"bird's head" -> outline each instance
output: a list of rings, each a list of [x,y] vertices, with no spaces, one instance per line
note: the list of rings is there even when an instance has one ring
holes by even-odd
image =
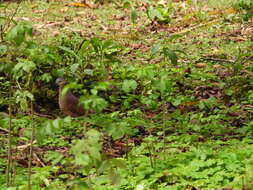
[[[63,86],[67,84],[68,83],[65,79],[61,78],[57,78],[55,82],[58,86]]]

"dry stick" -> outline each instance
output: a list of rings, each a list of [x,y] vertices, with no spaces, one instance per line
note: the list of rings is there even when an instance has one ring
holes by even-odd
[[[33,153],[33,157],[38,161],[41,166],[45,167],[46,166],[34,151]]]
[[[196,25],[190,28],[188,28],[184,30],[174,33],[171,34],[174,35],[181,35],[189,32],[196,29],[209,25],[222,20],[224,18],[217,18],[219,19],[215,19],[205,23],[202,23],[198,25]]]
[[[17,149],[18,150],[22,150],[27,148],[31,146],[31,145],[36,143],[38,141],[35,140],[31,143],[29,143],[25,145],[18,146]]]
[[[221,62],[233,63],[237,60],[230,60],[217,58],[205,57],[200,58],[203,60],[207,60]]]
[[[39,113],[33,111],[33,115],[31,112],[32,111],[27,111],[29,112],[20,112],[24,115],[31,115],[41,117],[52,119],[55,118],[53,116]]]
[[[128,161],[129,155],[128,156],[129,147],[129,141],[128,143],[129,138],[127,134],[126,136],[126,158]]]
[[[6,129],[0,127],[0,131],[4,132],[5,133],[9,133],[9,131],[10,130]]]
[[[9,121],[8,136],[8,160],[6,173],[7,187],[11,186],[10,185],[10,174],[12,159],[11,143],[11,131],[12,127],[11,112],[11,101],[9,104]]]
[[[33,103],[31,99],[31,116],[32,132],[30,142],[29,156],[28,163],[28,190],[31,190],[31,167],[33,152],[33,144],[34,140],[35,130],[33,123],[34,118],[33,117]]]
[[[4,29],[3,31],[3,25],[0,25],[0,39],[1,41],[0,42],[4,40],[4,31],[3,33]]]

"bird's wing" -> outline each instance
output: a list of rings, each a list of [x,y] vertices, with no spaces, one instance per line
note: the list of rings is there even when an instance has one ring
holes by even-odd
[[[85,113],[84,108],[80,105],[79,104],[79,99],[70,92],[66,94],[65,98],[64,98],[66,102],[65,103],[67,111],[66,109],[65,111],[71,112],[72,114],[72,115],[76,116],[80,116],[84,114]]]

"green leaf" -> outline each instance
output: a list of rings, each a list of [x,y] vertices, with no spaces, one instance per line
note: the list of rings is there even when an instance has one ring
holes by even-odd
[[[61,96],[62,96],[66,95],[70,90],[71,89],[78,89],[82,88],[82,84],[78,84],[74,82],[73,82],[71,83],[70,83],[64,86],[63,91],[62,89]]]
[[[78,63],[81,63],[82,62],[80,58],[74,51],[67,47],[63,46],[58,46],[58,48],[70,54],[71,55],[72,55],[77,59]]]
[[[152,57],[158,53],[162,47],[163,46],[159,43],[155,44],[151,47],[151,57]]]
[[[19,69],[23,68],[22,69],[28,73],[29,73],[35,70],[36,68],[35,62],[34,64],[32,61],[30,61],[22,59],[18,59],[19,63],[15,65],[14,70],[15,72],[15,69],[19,70]]]
[[[172,50],[168,48],[163,48],[162,52],[165,57],[168,57],[173,65],[177,65],[178,58],[175,52],[175,51]]]
[[[137,19],[137,12],[135,8],[132,8],[131,13],[131,21],[134,25],[136,23]]]
[[[114,44],[112,40],[108,39],[110,40],[105,40],[102,44],[102,50],[105,50],[111,47],[112,47],[113,43]]]
[[[127,168],[126,161],[124,159],[120,158],[116,158],[109,160],[112,162],[110,163],[114,165],[118,168]]]
[[[90,95],[92,96],[81,96],[80,99],[80,104],[82,104],[86,110],[93,110],[97,112],[100,112],[106,108],[108,104],[107,101],[100,97],[95,95]]]
[[[92,40],[90,41],[96,53],[101,53],[102,45],[102,41],[101,40],[97,38],[92,38],[94,39],[90,39]]]
[[[94,139],[97,141],[99,140],[101,135],[100,134],[97,130],[93,129],[90,129],[86,134],[87,137]]]
[[[131,7],[131,1],[125,0],[123,3],[123,8],[126,9]]]
[[[159,81],[158,85],[159,83],[159,86],[158,87],[161,93],[163,94],[167,92],[171,92],[173,83],[172,82],[170,78],[166,75],[163,75]]]
[[[25,37],[25,33],[24,29],[22,25],[17,25],[14,27],[7,33],[6,38],[7,40],[14,41],[16,44],[17,45],[19,46],[24,41]]]
[[[17,90],[14,95],[16,99],[16,103],[18,103],[23,111],[26,111],[27,110],[29,105],[28,101],[33,101],[34,99],[34,98],[33,94],[26,90],[22,91],[21,90]]]
[[[26,33],[30,35],[31,37],[32,33],[32,26],[28,24],[24,23],[20,23],[18,24],[11,29],[11,30],[7,32],[6,39],[10,41],[14,41],[18,47],[20,45],[25,41],[25,35]]]
[[[5,53],[6,55],[7,50],[7,46],[5,45],[0,45],[0,56],[4,55]]]
[[[152,6],[148,8],[147,13],[148,17],[152,22],[155,18],[159,18],[159,19],[163,18],[162,14],[157,10],[159,9],[157,9]]]
[[[132,80],[124,80],[122,86],[122,90],[127,93],[128,93],[135,90],[137,87],[137,82],[136,81],[131,79]]]
[[[52,76],[48,73],[46,73],[42,75],[41,74],[40,78],[42,81],[49,82],[52,80]]]

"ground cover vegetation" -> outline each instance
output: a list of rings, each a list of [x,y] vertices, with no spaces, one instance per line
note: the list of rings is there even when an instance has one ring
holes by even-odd
[[[252,16],[253,4],[251,0],[199,0],[150,1],[107,0],[74,2],[34,0],[35,1],[0,1],[0,189],[12,190],[17,189],[73,189],[116,190],[120,189],[153,190],[219,190],[244,190],[253,189],[253,113],[253,61],[252,43],[253,37]],[[84,116],[75,118],[64,115],[58,107],[58,91],[54,81],[60,77],[70,82],[64,88],[64,92],[71,90],[79,95],[80,104],[89,112]]]

